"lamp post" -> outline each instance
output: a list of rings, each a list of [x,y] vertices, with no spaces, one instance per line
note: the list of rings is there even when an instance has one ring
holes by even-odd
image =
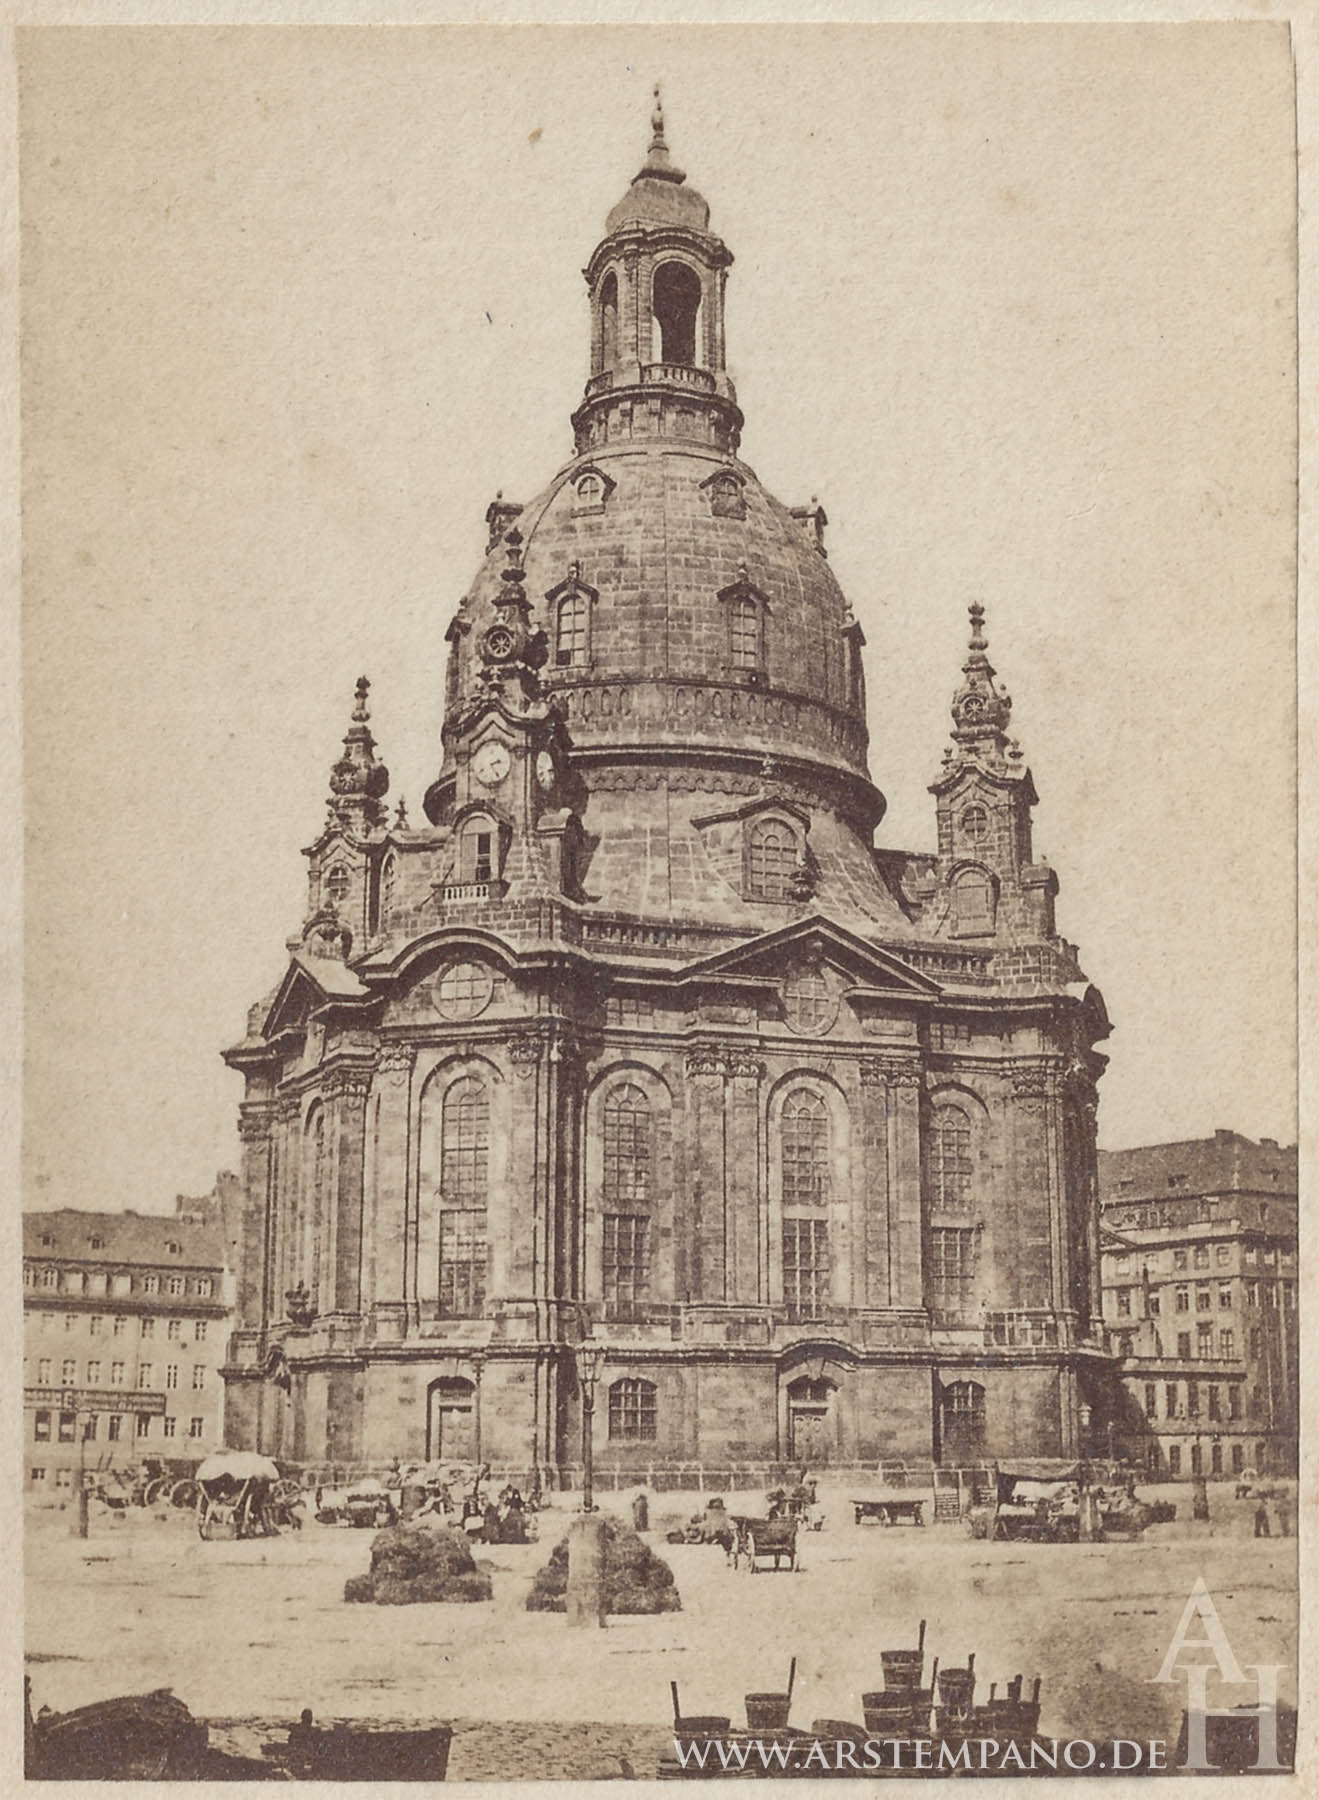
[[[593,1423],[596,1388],[601,1374],[604,1357],[604,1347],[587,1339],[576,1347],[575,1355],[581,1396],[583,1484],[582,1511],[589,1514],[595,1511],[593,1488]]]

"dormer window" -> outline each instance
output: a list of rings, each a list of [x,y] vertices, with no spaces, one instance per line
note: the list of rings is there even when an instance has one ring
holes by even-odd
[[[763,677],[766,665],[765,620],[768,608],[765,596],[748,581],[745,567],[739,567],[737,581],[720,591],[718,598],[726,608],[728,655],[728,666],[737,678],[754,683]]]
[[[487,883],[494,879],[496,868],[497,832],[493,821],[482,815],[468,821],[462,834],[461,880],[472,883]]]
[[[778,818],[754,820],[747,831],[746,852],[746,889],[748,898],[779,903],[787,901],[791,896],[791,884],[800,859],[800,849],[796,835],[787,822]]]
[[[959,872],[954,879],[952,889],[953,931],[956,936],[988,935],[995,930],[996,896],[993,879],[985,869],[971,866]]]
[[[578,471],[572,480],[573,498],[572,513],[574,517],[602,514],[617,483],[600,469],[591,464]]]
[[[712,517],[745,519],[747,512],[743,479],[732,468],[722,468],[699,484],[708,496]]]
[[[557,605],[555,662],[557,666],[584,666],[589,659],[589,600],[580,590],[572,590],[560,599]]]

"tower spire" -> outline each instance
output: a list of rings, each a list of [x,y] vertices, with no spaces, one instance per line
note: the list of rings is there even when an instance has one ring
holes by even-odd
[[[672,163],[665,137],[663,108],[660,87],[657,82],[653,90],[653,105],[651,119],[652,134],[645,162],[633,183],[646,179],[658,179],[678,184],[685,182],[685,172]]]
[[[1011,698],[996,682],[996,673],[988,657],[985,630],[985,607],[978,601],[973,601],[968,609],[971,630],[967,658],[963,665],[964,680],[954,696],[951,709],[953,724],[952,736],[962,753],[1003,761],[1009,743],[1006,733],[1011,713]]]
[[[369,728],[368,696],[371,682],[362,675],[356,682],[350,726],[343,740],[343,753],[331,770],[329,805],[331,819],[344,829],[362,834],[383,824],[386,815],[382,800],[390,785],[387,767],[375,758],[375,741]]]

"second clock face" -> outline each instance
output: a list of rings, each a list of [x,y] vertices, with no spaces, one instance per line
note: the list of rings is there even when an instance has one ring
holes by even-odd
[[[488,786],[498,785],[506,776],[511,765],[508,750],[500,743],[487,743],[476,752],[472,762],[472,770],[477,780]]]

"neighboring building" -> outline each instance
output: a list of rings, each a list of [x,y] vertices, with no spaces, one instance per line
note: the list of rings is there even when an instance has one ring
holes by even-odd
[[[222,1444],[223,1386],[220,1376],[233,1307],[220,1212],[236,1178],[222,1174],[215,1194],[202,1201],[178,1200],[176,1214],[96,1213],[68,1209],[23,1214],[25,1487],[55,1500],[73,1491],[80,1459],[90,1468],[138,1464],[144,1456],[195,1460]]]
[[[1112,1347],[1119,1355],[1128,1404],[1116,1430],[1117,1447],[1154,1473],[1181,1476],[1295,1471],[1297,1463],[1298,1403],[1297,1230],[1298,1152],[1266,1138],[1256,1143],[1231,1131],[1217,1130],[1213,1138],[1099,1154],[1104,1312]]]
[[[737,456],[742,419],[725,362],[723,291],[732,257],[667,152],[659,117],[649,153],[589,260],[590,370],[569,461],[531,504],[492,503],[486,559],[449,624],[442,759],[420,826],[387,816],[363,680],[309,864],[308,910],[284,974],[226,1060],[243,1075],[244,1223],[227,1407],[234,1441],[317,1463],[470,1455],[568,1480],[578,1462],[582,1411],[571,1343],[590,1324],[605,1354],[596,1415],[596,1461],[605,1478],[772,1464],[1075,1453],[1112,1393],[1099,1310],[1095,1111],[1105,1008],[1053,923],[1057,877],[1031,850],[1033,786],[976,607],[933,809],[937,849],[917,854],[872,846],[886,803],[868,774],[863,634],[828,565],[821,506],[784,507]]]

